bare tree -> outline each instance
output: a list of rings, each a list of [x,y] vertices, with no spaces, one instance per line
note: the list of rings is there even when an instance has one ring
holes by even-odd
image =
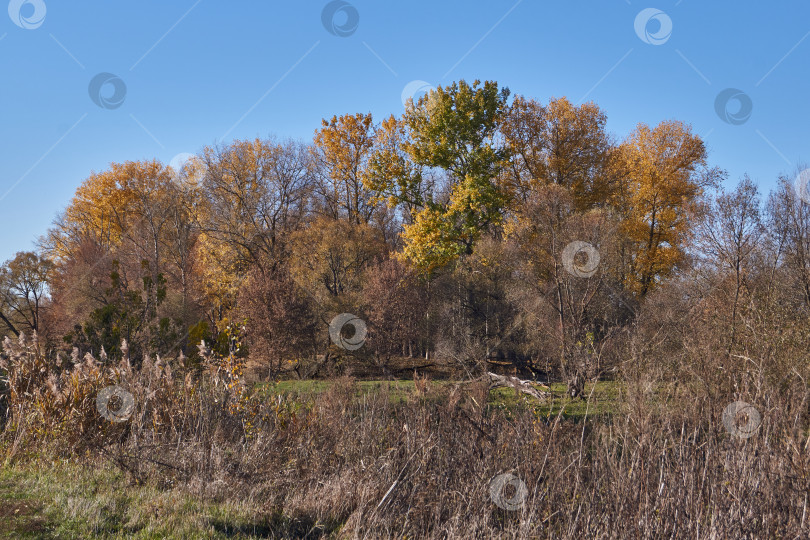
[[[203,178],[203,190],[207,205],[200,214],[201,228],[208,235],[232,248],[237,257],[246,267],[253,263],[263,264],[277,260],[288,234],[299,226],[309,210],[309,197],[312,187],[309,171],[309,153],[304,145],[291,141],[280,143],[270,140],[257,139],[253,141],[236,141],[228,146],[207,148],[202,152]]]
[[[810,307],[810,202],[803,201],[797,194],[794,182],[784,176],[779,179],[778,188],[770,195],[767,204],[768,228],[771,232],[771,248],[778,259],[780,268],[786,273],[790,281],[801,293],[802,301],[805,308]]]
[[[757,187],[746,175],[731,193],[721,192],[710,204],[704,218],[700,223],[698,244],[703,256],[703,265],[714,272],[716,278],[723,280],[724,276],[731,276],[731,327],[728,348],[729,352],[734,348],[736,338],[738,314],[740,308],[741,296],[747,289],[750,293],[750,281],[752,273],[756,272],[755,268],[758,251],[762,248],[765,231],[762,221],[760,199]]]
[[[0,319],[13,334],[18,335],[22,332],[39,331],[41,327],[42,312],[44,308],[48,292],[48,285],[54,265],[47,259],[33,252],[19,252],[13,259],[6,261],[0,269]]]

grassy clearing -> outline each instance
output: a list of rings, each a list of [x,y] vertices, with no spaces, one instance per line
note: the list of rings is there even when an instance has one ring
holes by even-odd
[[[623,386],[619,381],[599,381],[585,385],[585,399],[571,399],[566,393],[566,385],[562,383],[551,383],[550,388],[552,396],[550,400],[541,403],[510,388],[499,388],[489,392],[488,405],[493,408],[511,412],[517,410],[534,410],[538,415],[551,418],[561,415],[565,419],[579,420],[589,417],[607,417],[617,412]],[[313,397],[328,390],[335,382],[324,380],[285,380],[258,384],[255,389],[270,396],[275,395],[297,396],[305,399]],[[391,404],[407,402],[417,391],[413,380],[378,381],[357,381],[357,398],[368,396],[384,388],[389,392]],[[453,381],[435,380],[428,383],[434,387],[449,387],[457,383]]]
[[[43,463],[18,464],[0,469],[0,538],[134,538],[138,539],[185,538],[269,538],[302,536],[313,530],[323,532],[326,528],[316,523],[289,519],[276,515],[263,515],[258,506],[247,502],[218,502],[202,501],[185,492],[142,485],[130,485],[119,471],[112,469],[97,469],[63,461]]]
[[[22,488],[19,484],[16,471],[5,469],[0,469],[0,538],[35,538],[42,537],[46,527],[47,521],[43,513],[43,505],[41,501]]]
[[[273,395],[277,394],[296,395],[303,397],[310,397],[323,393],[334,385],[334,381],[326,380],[283,380],[275,382],[260,383],[255,387],[260,391]],[[413,380],[395,380],[391,381],[375,380],[357,381],[357,392],[358,398],[386,387],[389,392],[393,403],[405,401],[416,390]],[[432,385],[444,386],[452,383],[448,381],[430,381]]]
[[[534,410],[539,416],[551,419],[561,415],[563,419],[578,421],[588,418],[606,418],[618,412],[622,389],[622,383],[614,381],[597,381],[599,382],[585,384],[584,399],[571,399],[566,393],[566,385],[562,383],[550,383],[551,399],[541,403],[510,388],[499,388],[490,392],[488,404],[492,407],[508,411],[514,411],[520,409]]]

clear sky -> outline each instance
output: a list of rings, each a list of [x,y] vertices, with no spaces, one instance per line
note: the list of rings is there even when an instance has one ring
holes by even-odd
[[[7,17],[0,9],[0,217],[0,261],[29,248],[70,200],[77,186],[93,171],[103,170],[110,162],[158,158],[167,163],[180,153],[193,153],[216,141],[272,135],[310,139],[322,116],[369,111],[377,118],[403,112],[402,92],[463,79],[496,80],[516,93],[546,101],[563,95],[576,102],[593,100],[606,111],[609,131],[622,138],[639,122],[654,124],[667,118],[688,122],[707,141],[711,164],[728,170],[731,183],[748,172],[766,194],[780,173],[792,174],[810,159],[810,2],[772,2],[664,0],[651,4],[637,0],[548,1],[530,0],[412,0],[408,2],[377,0],[324,1],[196,0],[10,0]]]

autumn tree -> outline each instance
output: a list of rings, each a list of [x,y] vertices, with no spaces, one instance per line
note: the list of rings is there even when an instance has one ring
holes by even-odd
[[[413,357],[426,350],[425,315],[428,308],[427,292],[424,284],[413,269],[395,258],[390,258],[370,267],[362,289],[362,297],[365,302],[368,315],[369,342],[376,354],[383,362],[391,356],[398,355]]]
[[[280,265],[271,270],[261,270],[258,266],[252,269],[239,293],[238,308],[240,315],[247,319],[247,342],[251,358],[255,362],[267,367],[270,375],[277,375],[283,371],[296,367],[307,357],[314,358],[317,351],[317,331],[318,327],[312,298],[295,283],[285,266]]]
[[[304,145],[290,141],[282,143],[257,138],[251,141],[237,141],[225,146],[205,147],[200,156],[202,195],[203,199],[195,215],[202,232],[196,250],[203,286],[209,301],[221,307],[221,316],[234,305],[241,279],[252,265],[273,266],[283,260],[289,234],[300,226],[308,211],[313,187],[309,169],[309,151]]]
[[[715,289],[729,292],[726,304],[731,306],[729,326],[729,352],[734,347],[737,333],[737,322],[744,294],[751,292],[756,269],[766,266],[760,258],[765,232],[761,215],[760,200],[757,187],[748,177],[744,177],[732,192],[722,192],[712,201],[699,226],[698,242],[703,259],[701,264],[711,270],[720,279]],[[729,286],[725,286],[725,282],[729,282]]]
[[[504,171],[510,190],[517,200],[524,202],[529,198],[530,194],[546,181],[547,153],[547,108],[537,100],[526,98],[517,94],[508,108],[501,124],[501,131],[510,150],[510,159],[506,162]]]
[[[90,238],[109,249],[119,246],[127,239],[134,240],[136,234],[148,234],[152,238],[139,238],[140,244],[136,246],[142,255],[147,255],[159,263],[161,256],[158,252],[160,242],[155,240],[165,222],[168,206],[176,200],[176,194],[170,191],[174,186],[170,169],[157,161],[112,163],[108,170],[93,174],[79,186],[71,202],[50,231],[46,243],[50,253],[57,258],[64,256],[80,241]]]
[[[0,323],[4,324],[7,330],[16,335],[23,333],[38,332],[42,330],[41,323],[46,306],[49,286],[53,269],[53,265],[51,261],[34,252],[18,252],[14,258],[4,263],[0,268]]]
[[[803,201],[799,194],[807,188],[802,185],[796,185],[793,179],[783,175],[779,178],[776,189],[772,192],[767,202],[767,228],[770,232],[771,248],[778,258],[781,270],[787,278],[787,289],[799,292],[798,303],[806,311],[810,306],[810,202]]]
[[[47,252],[58,262],[78,251],[80,243],[92,242],[115,254],[124,266],[123,271],[132,266],[136,274],[141,274],[142,261],[148,261],[154,281],[171,266],[178,277],[188,270],[188,251],[194,235],[191,216],[186,210],[182,192],[178,188],[171,169],[157,161],[113,163],[108,170],[92,174],[78,189],[71,203],[56,221],[45,242]]]
[[[583,213],[576,212],[576,203],[571,191],[560,185],[550,184],[533,193],[522,212],[507,229],[509,242],[515,245],[511,259],[514,265],[513,274],[520,277],[513,283],[511,296],[519,313],[516,322],[524,336],[525,353],[531,356],[532,368],[557,371],[576,389],[586,377],[593,376],[599,368],[600,351],[613,329],[630,319],[634,306],[622,294],[614,276],[616,266],[617,220],[608,212],[598,209]]]
[[[183,334],[182,327],[196,321],[196,306],[189,299],[191,295],[189,280],[192,264],[191,250],[197,235],[186,191],[180,189],[173,170],[157,161],[112,163],[107,170],[92,174],[78,189],[71,203],[57,220],[44,243],[47,252],[56,262],[56,278],[53,292],[55,308],[63,309],[61,327],[67,322],[74,339],[86,333],[85,323],[102,310],[111,310],[136,289],[143,306],[138,308],[141,317],[152,317],[141,321],[145,329],[154,323],[163,327],[152,335]],[[101,334],[114,333],[116,329],[103,325],[116,325],[114,318],[102,316],[93,323]],[[153,339],[137,332],[146,341]],[[76,299],[81,290],[84,298]],[[86,260],[85,253],[93,256]]]
[[[498,124],[504,112],[509,94],[508,89],[499,89],[497,83],[475,81],[472,85],[462,81],[439,88],[422,97],[415,103],[409,102],[402,120],[407,132],[407,140],[401,146],[412,162],[423,167],[442,169],[446,174],[447,183],[443,197],[431,197],[423,201],[413,198],[414,189],[397,190],[383,187],[382,192],[394,193],[394,200],[423,202],[423,207],[415,212],[413,222],[404,226],[405,256],[424,271],[432,271],[456,259],[459,255],[472,253],[474,243],[487,228],[500,222],[503,210],[508,202],[508,192],[497,181],[500,165],[506,155],[506,150],[497,140]],[[413,178],[407,175],[389,180],[407,186],[413,184]]]
[[[344,220],[337,221],[327,218],[318,218],[305,229],[298,231],[291,236],[289,265],[290,271],[296,282],[314,298],[324,309],[342,302],[353,302],[352,296],[362,292],[365,271],[384,257],[387,249],[379,232],[366,224],[357,224]]]
[[[501,128],[512,157],[505,170],[517,195],[525,201],[529,191],[545,184],[556,184],[569,189],[573,197],[578,211],[605,205],[609,199],[611,185],[607,167],[612,144],[605,128],[606,115],[595,103],[587,103],[577,106],[564,97],[552,99],[546,107],[535,100],[516,96],[509,107]]]
[[[390,208],[402,207],[405,222],[410,223],[412,217],[418,213],[432,197],[435,181],[431,172],[422,165],[413,161],[406,149],[408,137],[405,123],[392,115],[383,121],[377,131],[373,150],[364,178],[365,185],[374,192],[376,199],[386,202]]]
[[[699,201],[706,187],[716,184],[722,175],[720,171],[708,168],[706,162],[706,148],[699,136],[693,134],[689,126],[677,121],[666,121],[653,128],[641,123],[621,145],[615,155],[613,165],[619,178],[612,204],[621,217],[622,255],[622,266],[619,271],[625,287],[641,298],[684,261],[686,244],[691,239],[692,223],[700,209]]]
[[[318,187],[326,215],[334,219],[346,219],[356,224],[368,224],[378,208],[372,193],[363,181],[367,174],[368,162],[374,145],[376,129],[371,114],[356,113],[334,116],[329,120],[323,119],[321,128],[315,133],[312,151],[315,168],[319,180]]]

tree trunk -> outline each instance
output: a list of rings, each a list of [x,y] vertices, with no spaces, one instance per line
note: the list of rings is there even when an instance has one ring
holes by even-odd
[[[518,379],[517,377],[505,376],[500,375],[490,372],[486,372],[490,382],[489,387],[490,391],[499,387],[511,387],[518,391],[531,396],[539,400],[548,399],[551,395],[550,390],[546,385],[541,385],[544,390],[540,391],[533,386],[531,381]]]

